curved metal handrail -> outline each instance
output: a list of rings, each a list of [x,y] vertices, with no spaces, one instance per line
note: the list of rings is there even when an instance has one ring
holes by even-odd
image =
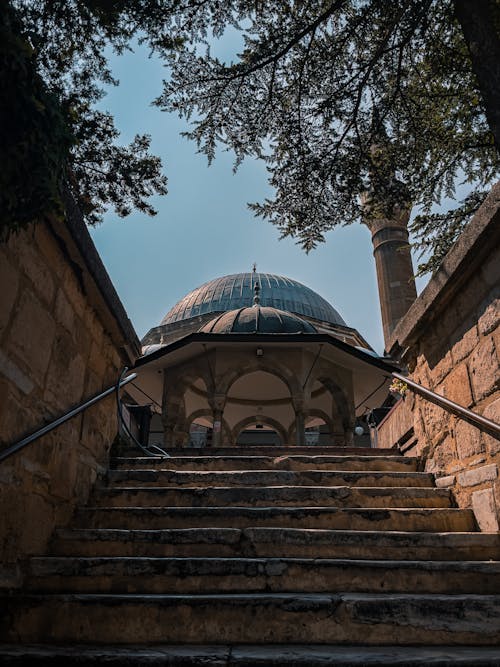
[[[167,458],[170,458],[170,455],[157,445],[154,444],[145,446],[137,440],[126,424],[123,414],[123,405],[120,396],[120,390],[123,385],[122,378],[128,370],[128,367],[124,367],[115,386],[117,411],[119,425],[125,432],[127,436],[133,443],[136,446],[142,451],[149,456],[159,456]],[[159,452],[156,455],[153,451]],[[134,374],[134,380],[137,374]]]
[[[39,438],[45,435],[75,416],[116,391],[117,384],[113,384],[112,386],[85,402],[77,406],[58,418],[12,445],[4,449],[0,453],[0,462],[1,462]],[[120,376],[119,382],[121,387],[132,381],[137,377],[137,373],[133,373],[127,377],[123,379],[123,372]]]
[[[495,439],[500,440],[500,425],[448,399],[421,385],[399,373],[393,372],[391,376],[403,382],[414,392],[418,394],[437,405],[479,429],[486,432]]]

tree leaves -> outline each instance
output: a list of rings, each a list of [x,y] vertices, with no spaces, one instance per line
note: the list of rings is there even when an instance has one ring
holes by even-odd
[[[324,240],[324,233],[333,227],[361,220],[361,201],[369,188],[372,207],[376,190],[379,212],[410,201],[423,211],[414,230],[424,238],[428,227],[429,233],[425,248],[441,257],[469,207],[459,209],[454,217],[433,218],[433,206],[445,197],[453,197],[458,182],[465,179],[482,191],[498,176],[499,167],[467,48],[450,1],[404,0],[393,3],[380,0],[307,2],[272,0],[258,5],[246,0],[227,2],[223,13],[217,3],[207,0],[197,11],[195,21],[183,22],[181,6],[176,20],[183,28],[184,46],[166,55],[173,74],[156,104],[167,110],[173,110],[191,121],[190,136],[211,162],[220,144],[234,151],[236,167],[247,155],[265,160],[275,195],[264,202],[249,205],[254,212],[275,224],[284,236],[293,236],[307,252]],[[225,22],[240,26],[245,46],[236,63],[224,63],[197,48],[213,27]],[[390,169],[379,170],[374,163],[373,147],[383,129],[385,136],[383,151],[388,156]],[[397,182],[404,182],[403,202],[393,201]]]
[[[120,216],[127,216],[134,208],[153,216],[156,212],[148,201],[150,195],[166,193],[166,179],[161,172],[161,160],[149,153],[150,137],[138,135],[128,147],[119,145],[119,134],[111,115],[97,111],[94,104],[103,96],[103,84],[115,84],[106,59],[111,49],[122,52],[142,27],[141,21],[150,6],[158,23],[161,2],[122,3],[97,0],[86,2],[79,0],[20,0],[10,3],[4,0],[0,6],[0,70],[2,93],[0,112],[4,168],[0,175],[0,233],[5,237],[11,231],[49,215],[60,215],[62,211],[60,193],[62,185],[68,186],[89,224],[100,222],[105,211],[112,206]],[[156,30],[155,37],[166,48],[167,41]]]

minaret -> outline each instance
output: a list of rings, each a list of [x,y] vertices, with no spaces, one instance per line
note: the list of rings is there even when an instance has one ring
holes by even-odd
[[[363,221],[371,231],[376,268],[384,338],[386,349],[392,333],[400,319],[404,316],[417,297],[409,243],[408,224],[411,208],[408,193],[404,184],[396,179],[387,148],[388,140],[384,130],[379,128],[371,152],[370,187],[362,197]]]

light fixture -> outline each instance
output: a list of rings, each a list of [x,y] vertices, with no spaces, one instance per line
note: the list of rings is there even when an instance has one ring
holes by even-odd
[[[257,348],[256,350],[256,354],[258,357],[262,357],[263,355],[263,349],[261,348]]]
[[[356,436],[362,436],[364,433],[364,427],[358,424],[355,428],[354,431],[354,432]]]

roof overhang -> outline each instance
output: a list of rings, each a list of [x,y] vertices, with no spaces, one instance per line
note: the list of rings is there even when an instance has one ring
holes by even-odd
[[[140,386],[145,385],[156,401],[161,402],[161,379],[162,371],[214,350],[241,348],[258,348],[267,349],[299,346],[321,356],[336,365],[352,371],[356,413],[361,414],[375,407],[379,407],[387,396],[388,387],[392,379],[391,373],[400,370],[397,364],[389,359],[379,357],[343,342],[331,335],[322,333],[274,334],[214,334],[197,332],[190,334],[138,359],[134,367],[139,376],[136,382]],[[135,394],[131,388],[130,394]],[[139,402],[145,402],[143,397]]]

